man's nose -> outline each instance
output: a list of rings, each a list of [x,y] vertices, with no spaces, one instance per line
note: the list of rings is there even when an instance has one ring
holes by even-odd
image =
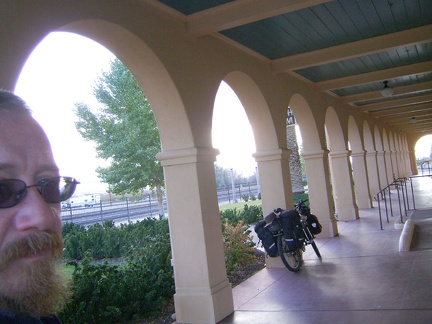
[[[55,223],[59,221],[59,206],[55,206],[55,204],[48,204],[38,191],[36,187],[32,187],[27,189],[26,197],[14,208],[18,208],[18,212],[16,214],[16,225],[17,229],[22,231],[34,229],[43,230],[52,229]]]

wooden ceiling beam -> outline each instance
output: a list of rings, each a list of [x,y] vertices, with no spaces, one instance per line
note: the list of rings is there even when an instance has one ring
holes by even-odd
[[[384,120],[393,124],[402,124],[408,122],[414,117],[415,117],[417,121],[425,121],[432,120],[432,110],[428,112],[430,113],[422,114],[418,113],[408,114],[402,117],[389,116],[387,117],[380,117],[377,119]]]
[[[316,82],[316,89],[319,91],[327,91],[346,88],[375,82],[380,82],[386,80],[395,78],[400,77],[425,73],[429,73],[432,69],[432,61],[425,62],[398,67],[384,70],[380,70],[368,73],[358,75],[354,75],[320,82]]]
[[[218,32],[275,16],[292,12],[317,5],[333,1],[334,0],[310,0],[306,1],[302,0],[257,0],[253,1],[234,1],[189,15],[187,17],[187,29],[190,36],[195,37]]]
[[[420,96],[412,97],[381,102],[373,104],[361,106],[358,110],[364,112],[369,111],[367,112],[372,112],[380,110],[387,110],[393,108],[399,108],[399,107],[425,103],[430,105],[428,106],[432,106],[432,95],[430,94]]]
[[[382,99],[383,97],[380,90],[375,91],[346,96],[341,98],[341,103],[344,104],[355,103],[370,100],[378,99]],[[432,90],[432,81],[427,81],[429,82],[425,82],[404,86],[398,87],[394,87],[394,92],[393,96],[401,95],[406,94],[424,91]]]
[[[379,110],[374,112],[368,112],[372,117],[376,117],[389,116],[399,114],[403,114],[411,112],[429,111],[428,110],[432,109],[432,104],[420,104],[418,105],[408,105],[396,108],[387,109],[383,110]]]
[[[432,24],[427,26],[415,28],[403,31],[345,44],[291,56],[275,60],[273,60],[271,64],[273,72],[278,73],[298,70],[304,68],[326,64],[353,58],[390,50],[395,48],[408,46],[432,41]]]
[[[416,130],[417,131],[421,131],[432,126],[432,121],[427,121],[429,122],[418,122],[414,123],[408,122],[401,124],[387,124],[387,126],[396,128],[401,129],[403,129],[403,131],[412,131]]]

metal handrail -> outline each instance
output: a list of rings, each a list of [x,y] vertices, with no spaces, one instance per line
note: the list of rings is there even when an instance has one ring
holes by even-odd
[[[408,180],[411,187],[411,194],[414,210],[415,206],[414,193],[412,183],[412,178],[404,178],[406,177],[396,179],[391,183],[374,195],[375,201],[376,199],[378,203],[380,222],[380,227],[383,231],[382,218],[382,214],[380,200],[384,201],[386,216],[386,220],[389,224],[389,209],[392,217],[394,216],[393,211],[393,207],[391,195],[391,189],[393,188],[397,190],[398,198],[398,202],[400,218],[401,223],[403,223],[403,213],[405,217],[409,208],[409,201],[407,184]],[[387,204],[387,199],[389,200],[389,204]],[[402,209],[402,203],[403,205],[403,212]],[[402,197],[400,196],[402,192]]]

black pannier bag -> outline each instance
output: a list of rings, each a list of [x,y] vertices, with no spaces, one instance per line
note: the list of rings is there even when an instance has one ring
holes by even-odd
[[[300,221],[300,216],[296,210],[286,210],[280,214],[281,222],[282,220],[283,233],[289,248],[289,250],[294,250],[303,246],[304,239],[304,235],[302,229]]]
[[[311,214],[310,213],[307,217],[306,221],[309,229],[312,234],[315,235],[319,234],[322,230],[322,226],[319,222],[317,217],[315,215]]]
[[[265,250],[270,257],[274,257],[278,256],[278,252],[277,243],[276,239],[270,231],[269,227],[264,219],[256,223],[254,229],[259,239],[260,239]]]

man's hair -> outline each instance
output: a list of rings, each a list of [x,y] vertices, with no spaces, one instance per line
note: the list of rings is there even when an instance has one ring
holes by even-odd
[[[11,111],[24,112],[30,114],[31,114],[31,111],[24,100],[19,97],[11,92],[3,90],[0,89],[0,112],[3,111]]]

